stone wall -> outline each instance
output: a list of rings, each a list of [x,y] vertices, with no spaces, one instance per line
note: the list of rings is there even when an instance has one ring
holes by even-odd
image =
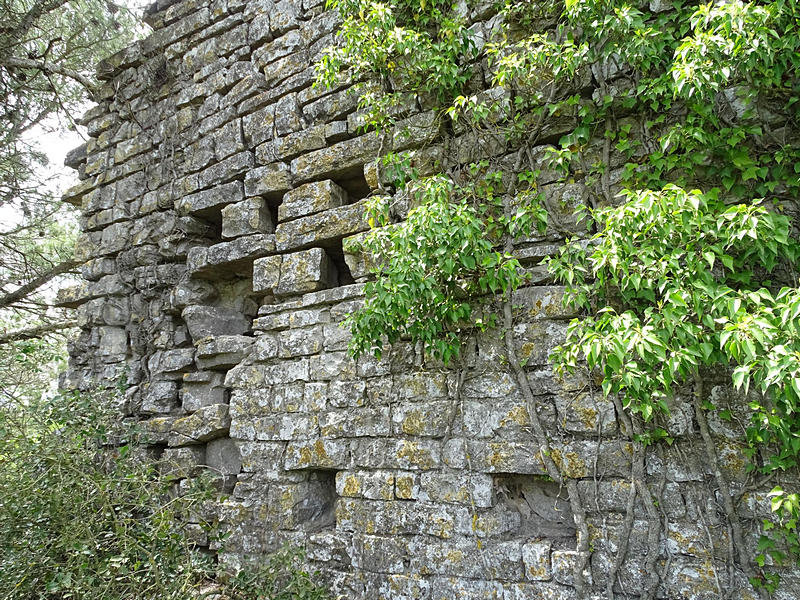
[[[59,303],[77,308],[81,335],[73,342],[66,385],[80,389],[128,383],[120,411],[143,427],[150,444],[144,449],[179,481],[211,467],[227,495],[209,515],[225,535],[222,542],[194,528],[198,544],[216,551],[222,564],[234,568],[290,542],[307,548],[309,561],[344,599],[574,599],[576,529],[566,491],[546,477],[521,393],[505,360],[501,331],[488,332],[464,341],[466,369],[454,370],[424,359],[413,345],[401,342],[381,359],[349,359],[343,320],[360,305],[368,270],[364,257],[344,253],[343,240],[366,231],[362,201],[379,186],[375,162],[381,139],[361,130],[356,98],[343,87],[331,90],[314,86],[314,64],[340,21],[320,0],[159,0],[145,16],[155,32],[99,65],[99,103],[82,118],[92,139],[67,157],[81,179],[63,198],[82,211],[83,285],[62,292]],[[618,598],[638,598],[658,574],[655,598],[757,598],[734,559],[720,498],[689,402],[675,398],[669,429],[676,443],[648,449],[639,496],[632,489],[633,447],[614,410],[584,374],[559,380],[548,362],[548,352],[562,340],[570,314],[561,307],[562,288],[551,286],[539,261],[555,249],[562,235],[554,231],[519,244],[515,250],[532,275],[531,284],[515,293],[515,336],[541,418],[552,439],[553,457],[565,475],[576,479],[592,540],[585,574],[595,599],[612,586]],[[711,419],[721,467],[732,482],[752,557],[769,487],[748,490],[738,424]],[[421,148],[429,158],[443,152],[435,117],[419,99],[398,127],[394,148]],[[568,212],[593,192],[580,183],[562,184],[553,173],[543,188],[552,204],[565,210],[559,232],[569,223]],[[745,421],[743,402],[729,392],[723,372],[707,386],[717,403]],[[450,148],[464,163],[496,149],[464,134]],[[490,7],[474,10],[475,31],[487,37],[494,24]],[[800,578],[787,572],[779,598],[800,594]],[[614,586],[605,581],[622,543],[628,547]],[[543,133],[543,144],[561,134],[556,130]]]

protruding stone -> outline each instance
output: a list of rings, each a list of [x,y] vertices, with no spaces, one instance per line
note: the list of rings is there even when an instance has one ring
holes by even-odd
[[[186,323],[192,339],[196,342],[210,336],[229,335],[240,335],[249,331],[251,324],[251,320],[235,310],[205,306],[188,306],[182,313],[182,317]]]
[[[338,207],[348,203],[348,195],[346,191],[334,182],[329,180],[306,184],[288,192],[284,196],[283,201],[278,210],[278,221],[284,221]]]
[[[269,208],[263,198],[256,197],[226,206],[222,209],[222,237],[227,239],[259,233],[273,233],[274,227]]]

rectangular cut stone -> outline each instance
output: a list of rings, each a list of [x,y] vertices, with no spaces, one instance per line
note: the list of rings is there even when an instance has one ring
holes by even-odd
[[[291,169],[297,181],[303,182],[326,177],[336,177],[346,174],[354,168],[361,170],[364,164],[375,158],[380,148],[380,139],[372,133],[362,136],[341,142],[332,146],[303,155],[292,161]]]
[[[257,259],[253,262],[253,291],[257,293],[265,293],[272,292],[277,288],[280,277],[280,270],[283,258],[281,255],[275,255]]]
[[[197,362],[199,368],[210,370],[214,369],[225,370],[241,362],[249,352],[254,342],[254,338],[248,336],[233,335],[229,336],[216,336],[202,340],[197,345]]]
[[[263,196],[269,198],[277,198],[287,191],[291,188],[291,184],[289,168],[284,163],[273,163],[265,166],[256,168],[248,171],[245,177],[245,193],[247,197],[256,196]]]
[[[283,223],[279,223],[276,229],[276,246],[279,251],[295,249],[299,249],[305,246],[330,240],[337,240],[368,229],[364,213],[363,201],[354,204],[343,206]]]
[[[199,247],[192,248],[188,253],[187,262],[187,269],[191,276],[202,278],[228,278],[239,275],[249,278],[252,274],[252,264],[255,259],[274,253],[275,249],[273,234],[256,234],[238,238],[234,240],[214,245],[207,248]]]
[[[317,468],[324,468],[347,469],[351,466],[350,445],[347,440],[325,440],[319,439],[305,442],[291,442],[287,445],[284,460],[284,469],[289,470]]]
[[[274,227],[269,208],[263,198],[256,197],[225,206],[222,210],[222,238],[227,239],[248,235],[262,233],[273,233]]]
[[[244,188],[241,181],[235,181],[182,197],[176,201],[175,206],[176,210],[183,214],[190,214],[203,216],[213,212],[229,204],[240,202],[244,197]]]
[[[228,406],[224,404],[214,404],[202,408],[190,415],[175,420],[168,441],[169,446],[178,446],[200,444],[216,438],[224,437],[228,432],[230,425],[230,418],[228,412]]]
[[[283,201],[279,207],[278,214],[279,221],[285,221],[319,212],[347,204],[348,200],[348,195],[346,191],[330,179],[303,185],[288,192],[284,196]]]
[[[226,389],[223,384],[224,374],[213,372],[198,372],[184,375],[183,385],[181,391],[181,400],[184,410],[191,412],[195,411],[205,406],[216,404],[224,404],[226,395]]]
[[[427,470],[439,466],[441,459],[441,450],[439,442],[426,440],[367,439],[353,440],[353,459],[357,466],[369,468],[386,468],[412,470]]]
[[[313,248],[308,250],[286,255],[283,258],[280,271],[280,280],[274,291],[277,296],[286,296],[311,292],[337,285],[338,278],[335,266],[326,252],[320,248]]]
[[[379,408],[350,408],[342,410],[327,411],[319,415],[320,435],[325,438],[341,438],[374,437],[388,436],[390,432],[389,410],[387,406]]]
[[[336,488],[337,494],[343,497],[364,498],[388,501],[394,499],[395,475],[394,471],[379,470],[375,471],[357,470],[359,471],[341,471],[336,474]]]

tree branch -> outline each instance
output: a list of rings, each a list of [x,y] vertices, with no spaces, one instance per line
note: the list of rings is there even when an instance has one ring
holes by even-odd
[[[80,264],[80,261],[72,259],[62,262],[56,265],[51,269],[13,291],[0,297],[0,308],[5,308],[18,301],[34,291],[40,288],[54,278],[71,270]]]
[[[0,345],[2,345],[13,342],[39,338],[47,334],[66,329],[72,328],[77,326],[77,321],[71,320],[69,321],[62,321],[40,325],[35,327],[11,331],[0,335]]]
[[[58,64],[50,63],[43,61],[24,58],[8,57],[2,61],[2,66],[29,69],[34,69],[46,74],[58,74],[70,78],[80,84],[90,92],[93,92],[95,88],[95,83],[91,80],[78,72]]]

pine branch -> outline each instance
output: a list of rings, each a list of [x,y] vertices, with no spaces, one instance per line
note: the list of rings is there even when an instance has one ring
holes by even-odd
[[[6,294],[0,298],[0,308],[5,308],[22,299],[33,292],[37,290],[54,278],[67,272],[73,269],[80,264],[80,261],[71,259],[63,262],[56,265],[48,271],[42,274],[11,292]]]
[[[0,335],[0,345],[7,344],[13,342],[40,338],[45,335],[66,329],[72,328],[77,326],[77,321],[71,320],[69,321],[63,321],[48,323],[34,327],[11,331]]]

